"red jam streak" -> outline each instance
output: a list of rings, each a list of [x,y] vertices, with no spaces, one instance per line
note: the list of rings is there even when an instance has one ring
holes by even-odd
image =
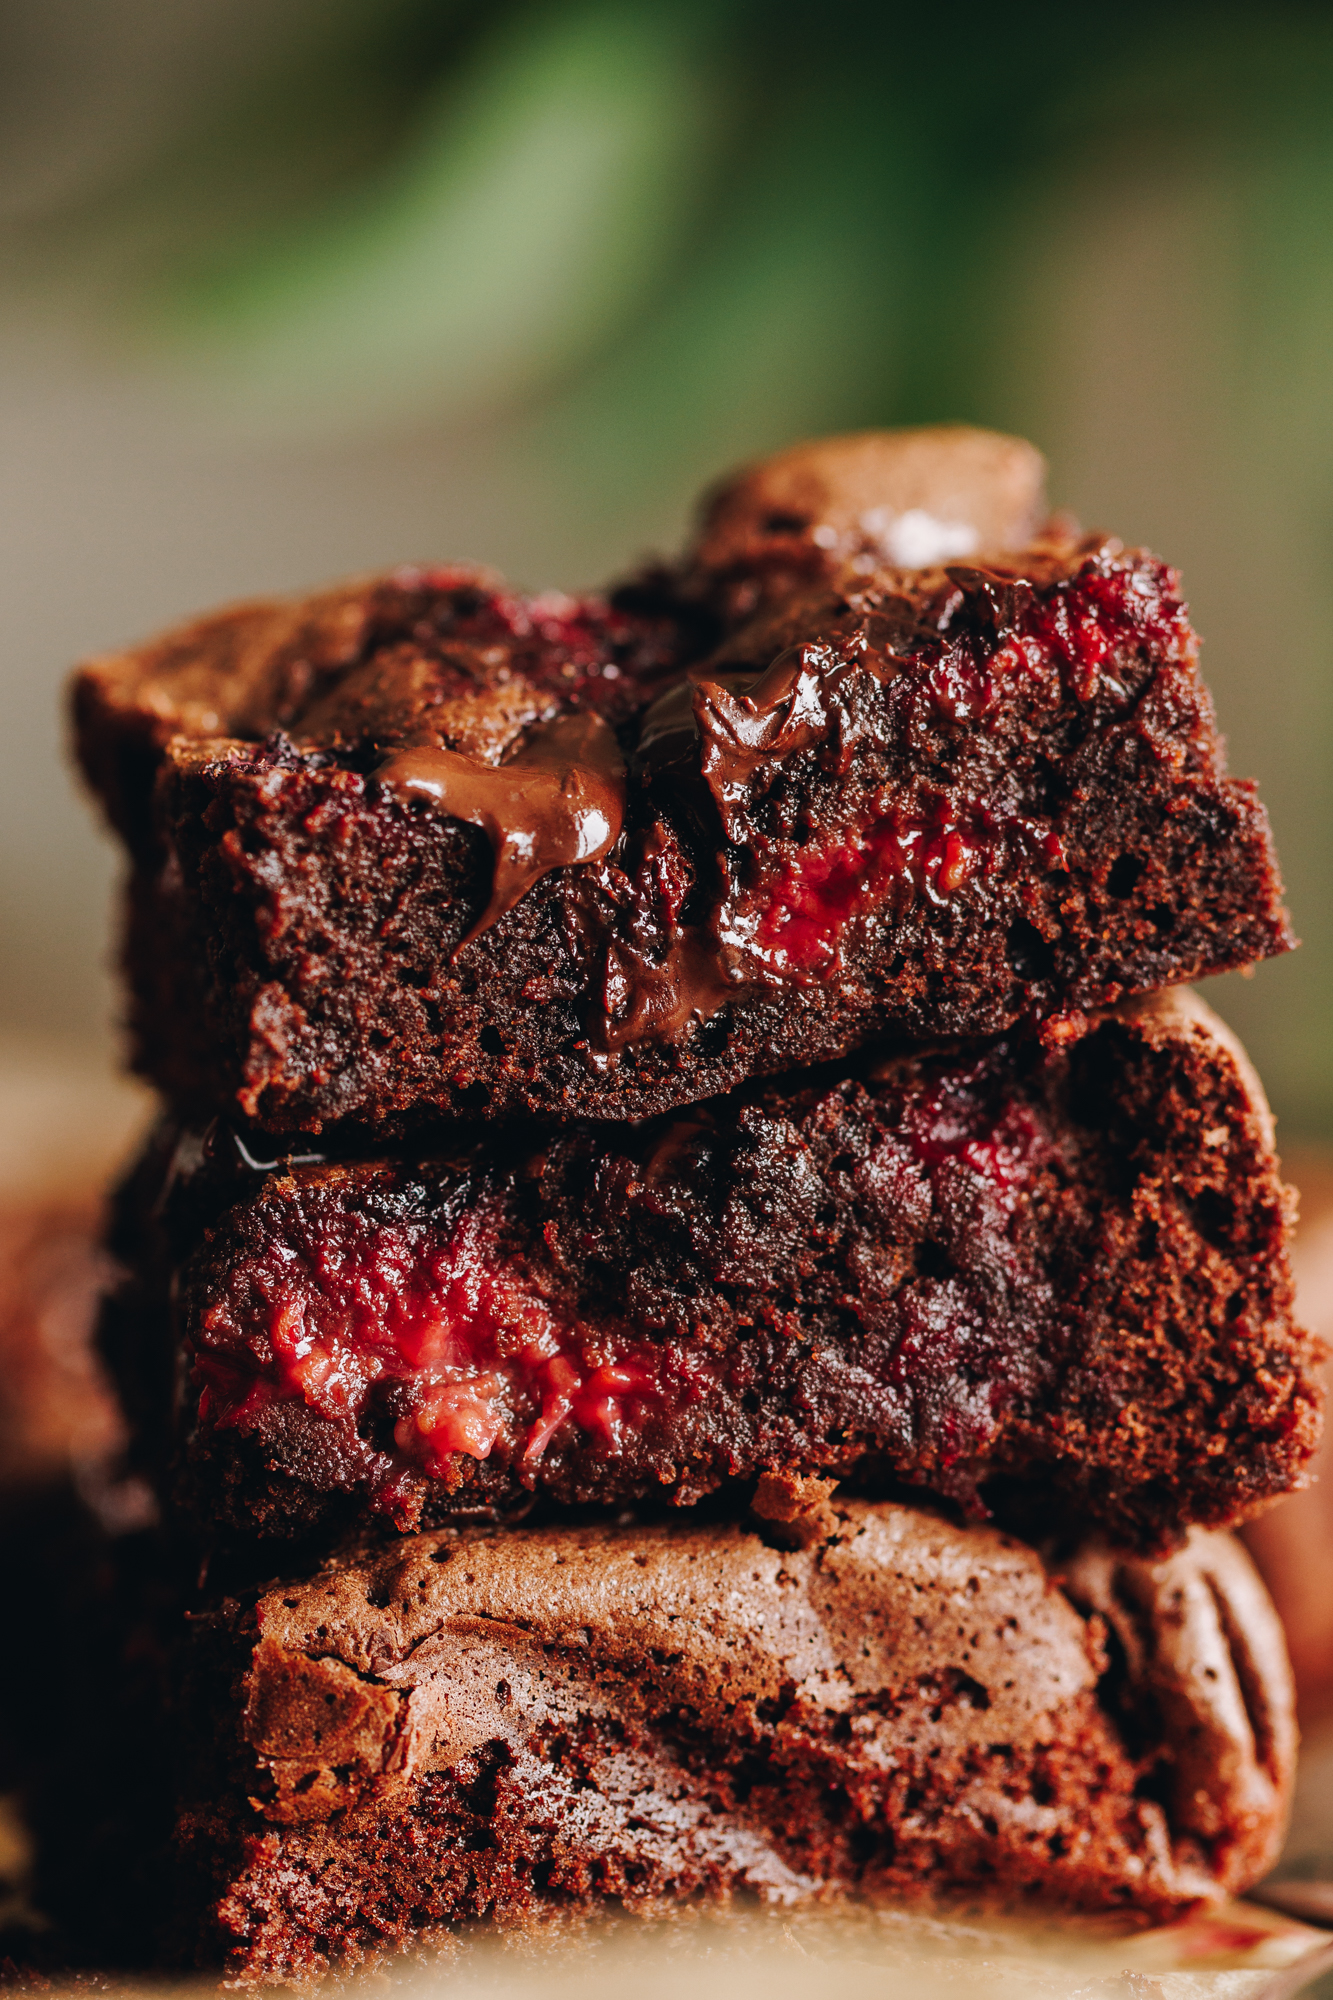
[[[335,1425],[357,1429],[374,1398],[392,1389],[395,1451],[430,1478],[445,1479],[455,1454],[483,1461],[498,1449],[532,1482],[544,1454],[563,1427],[572,1425],[614,1456],[626,1429],[692,1400],[702,1391],[670,1347],[568,1324],[532,1286],[497,1259],[493,1214],[484,1205],[469,1212],[445,1240],[432,1236],[412,1248],[390,1229],[345,1230],[320,1248],[315,1269],[284,1256],[249,1264],[228,1296],[205,1311],[196,1343],[201,1425],[247,1428],[269,1402],[295,1398]],[[248,1310],[236,1311],[235,1294],[244,1296]]]
[[[975,1068],[905,1099],[892,1138],[900,1146],[905,1146],[932,1182],[946,1163],[959,1162],[988,1183],[1005,1211],[1012,1213],[1037,1169],[1051,1156],[1052,1149],[1029,1104],[1022,1099],[1004,1097],[997,1104],[979,1090],[987,1071],[984,1059]]]
[[[766,898],[756,918],[726,925],[723,941],[743,947],[777,977],[814,976],[836,968],[841,937],[852,920],[886,902],[897,886],[942,902],[985,862],[985,849],[974,830],[895,815],[871,824],[828,846],[799,850],[763,879],[762,894]]]
[[[646,1339],[634,1324],[583,1314],[577,1296],[557,1304],[541,1283],[541,1239],[512,1235],[503,1191],[480,1196],[452,1226],[433,1216],[316,1200],[309,1194],[265,1201],[261,1246],[234,1257],[191,1332],[201,1428],[253,1429],[274,1405],[297,1402],[328,1428],[330,1483],[368,1487],[375,1503],[396,1513],[413,1478],[459,1487],[471,1462],[494,1459],[530,1488],[540,1485],[552,1460],[575,1449],[613,1467],[642,1438],[670,1441],[672,1426],[694,1407],[748,1384],[768,1396],[774,1424],[784,1416],[742,1335],[721,1355],[686,1337]],[[865,1198],[877,1209],[907,1204],[920,1228],[949,1215],[971,1234],[954,1276],[903,1293],[890,1375],[909,1397],[926,1398],[934,1412],[919,1421],[940,1440],[945,1461],[977,1448],[1021,1372],[1020,1357],[1040,1303],[1024,1292],[1024,1329],[1011,1367],[975,1366],[976,1343],[994,1360],[1001,1297],[1019,1281],[1010,1228],[1050,1144],[1026,1103],[1000,1094],[984,1062],[925,1089],[901,1093],[884,1086],[882,1136],[856,1170]],[[677,1171],[690,1185],[692,1152],[666,1135],[653,1155],[681,1156]],[[981,1266],[992,1274],[976,1291]]]
[[[721,945],[762,978],[809,980],[836,974],[848,927],[887,905],[900,915],[919,899],[942,905],[972,882],[1018,865],[1058,871],[1067,861],[1054,823],[994,810],[984,798],[919,800],[914,810],[883,792],[864,801],[856,823],[799,847],[734,823],[729,830],[744,852],[742,881],[718,912],[717,935]],[[1037,600],[1031,593],[1015,625],[992,647],[970,629],[931,645],[884,683],[883,699],[909,735],[936,724],[983,726],[1003,687],[1025,679],[1037,699],[1090,701],[1101,692],[1120,693],[1111,671],[1117,653],[1134,648],[1170,653],[1190,643],[1183,609],[1167,588],[1171,578],[1156,565],[1100,571],[1094,559],[1068,584]],[[855,641],[845,656],[807,646],[804,675],[770,669],[753,692],[758,699],[769,680],[776,682],[772,716],[743,700],[750,735],[765,723],[777,742],[807,748],[811,731],[795,732],[795,713],[822,715],[818,654],[825,690],[832,690],[855,653]],[[718,740],[705,754],[715,767],[714,788],[726,811],[735,812],[755,760]],[[799,681],[812,682],[802,703]]]
[[[752,925],[730,924],[724,934],[726,942],[745,946],[775,976],[814,975],[836,967],[840,938],[853,918],[883,903],[896,883],[909,883],[940,898],[959,885],[974,864],[974,849],[957,828],[933,832],[920,821],[903,823],[895,819],[874,824],[830,846],[796,852],[763,881],[764,906]]]
[[[993,873],[1003,848],[1021,839],[1029,854],[1048,867],[1060,867],[1065,859],[1059,837],[1050,826],[1011,817],[996,827],[980,809],[959,823],[942,809],[932,818],[889,813],[830,843],[797,850],[763,873],[758,887],[735,914],[725,915],[718,929],[723,942],[758,960],[771,977],[814,978],[837,970],[842,940],[851,923],[889,903],[904,908],[921,897],[942,905],[975,876]]]

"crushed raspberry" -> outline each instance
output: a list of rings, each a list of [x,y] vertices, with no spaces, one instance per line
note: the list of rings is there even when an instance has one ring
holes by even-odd
[[[614,1465],[646,1439],[669,1440],[676,1422],[725,1393],[764,1392],[763,1369],[744,1339],[719,1353],[685,1335],[645,1339],[638,1323],[563,1295],[542,1259],[540,1234],[518,1224],[514,1192],[472,1190],[448,1221],[421,1186],[383,1201],[359,1191],[354,1207],[341,1198],[342,1181],[315,1176],[291,1196],[264,1203],[260,1243],[227,1259],[225,1283],[213,1286],[191,1331],[201,1427],[253,1429],[275,1404],[299,1403],[326,1426],[347,1471],[387,1512],[398,1513],[415,1477],[456,1489],[472,1464],[493,1460],[529,1489],[546,1482],[548,1461],[572,1452]],[[922,1088],[886,1094],[887,1130],[861,1171],[891,1205],[959,1215],[959,1167],[990,1190],[988,1199],[962,1198],[975,1264],[1012,1281],[1011,1221],[1050,1145],[1028,1103],[1002,1091],[984,1060]],[[972,1383],[963,1359],[998,1312],[962,1274],[926,1299],[906,1298],[889,1379],[910,1395],[943,1373],[958,1378],[936,1412],[921,1417],[944,1464],[977,1451],[1020,1371],[1014,1366],[1000,1385]],[[644,1196],[643,1170],[625,1161],[624,1186]],[[579,1233],[562,1252],[593,1255],[594,1236]],[[653,1158],[676,1159],[670,1133]],[[692,1178],[687,1143],[679,1170]]]
[[[977,874],[989,874],[1014,844],[1048,868],[1064,865],[1063,843],[1050,825],[1012,817],[997,825],[979,808],[956,820],[943,805],[932,817],[892,813],[832,842],[791,850],[762,874],[762,883],[724,924],[723,940],[751,953],[776,977],[815,977],[836,969],[845,932],[851,923],[889,903],[900,905],[922,896],[943,904]]]
[[[845,932],[852,923],[888,903],[901,915],[917,898],[943,904],[973,879],[1012,867],[1060,869],[1067,861],[1054,823],[997,810],[984,798],[944,801],[911,810],[887,792],[866,799],[859,820],[833,837],[800,845],[754,837],[749,841],[749,881],[735,892],[720,922],[722,941],[758,959],[767,977],[813,978],[836,971]],[[1179,653],[1191,643],[1188,626],[1169,571],[1105,570],[1093,558],[1070,580],[1041,599],[1022,591],[1020,609],[992,646],[971,624],[934,640],[887,682],[887,703],[898,708],[908,735],[934,724],[973,725],[994,709],[1001,683],[1026,683],[1031,699],[1092,701],[1102,691],[1117,657],[1136,648]],[[964,593],[955,591],[949,601],[961,605]]]
[[[1138,646],[1160,657],[1182,656],[1192,644],[1186,608],[1179,598],[1175,573],[1160,564],[1105,569],[1095,559],[1026,614],[1030,634],[1061,667],[1069,693],[1082,702],[1094,699],[1104,670],[1117,650]]]
[[[367,1230],[361,1217],[345,1214],[304,1263],[280,1257],[239,1267],[227,1297],[214,1300],[203,1314],[196,1346],[201,1422],[244,1429],[273,1401],[298,1399],[319,1416],[364,1435],[374,1424],[377,1400],[395,1414],[390,1432],[373,1440],[390,1461],[399,1456],[434,1480],[447,1478],[455,1455],[484,1460],[497,1450],[531,1482],[546,1450],[566,1425],[586,1433],[610,1454],[619,1449],[624,1431],[696,1398],[701,1386],[675,1367],[671,1350],[601,1326],[595,1333],[559,1314],[539,1290],[502,1262],[493,1209],[482,1203],[445,1236],[429,1228],[412,1247],[394,1229]]]
[[[1005,1097],[997,1106],[977,1090],[987,1074],[985,1062],[929,1091],[915,1094],[904,1102],[896,1135],[912,1152],[934,1184],[944,1163],[957,1160],[990,1184],[1008,1210],[1014,1209],[1040,1164],[1050,1156],[1050,1145],[1029,1104],[1017,1097]]]
[[[874,821],[835,843],[793,850],[764,880],[765,904],[757,918],[734,928],[727,941],[744,943],[777,976],[816,975],[835,966],[842,933],[853,919],[881,905],[898,887],[942,901],[957,890],[976,868],[984,865],[990,844],[979,829],[952,824],[942,816],[934,820],[895,815]]]

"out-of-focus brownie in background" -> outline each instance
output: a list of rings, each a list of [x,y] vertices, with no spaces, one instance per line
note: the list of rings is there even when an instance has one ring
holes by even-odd
[[[115,1399],[94,1353],[92,1334],[98,1298],[109,1271],[100,1243],[106,1190],[145,1119],[146,1095],[106,1074],[95,1056],[76,1062],[60,1045],[0,1036],[0,1518],[5,1526],[3,1561],[22,1559],[26,1553],[13,1527],[18,1517],[51,1511],[59,1491],[98,1483],[124,1441]],[[127,1494],[106,1505],[139,1505]]]
[[[1302,1722],[1306,1730],[1333,1722],[1333,1434],[1327,1429],[1312,1469],[1311,1484],[1244,1529],[1246,1540],[1261,1569],[1284,1622],[1298,1688]],[[1295,1148],[1283,1154],[1283,1172],[1300,1193],[1300,1216],[1292,1259],[1297,1288],[1297,1310],[1301,1321],[1333,1347],[1333,1151]]]
[[[0,1601],[14,1608],[15,1630],[60,1628],[70,1573],[96,1563],[89,1517],[78,1489],[79,1468],[113,1463],[120,1441],[119,1415],[95,1362],[91,1340],[103,1260],[96,1247],[100,1205],[92,1190],[25,1200],[11,1187],[0,1201]],[[44,1753],[43,1709],[33,1698],[29,1649],[14,1643],[0,1652],[0,1950],[24,1960],[42,1935],[29,1903],[33,1859],[28,1798],[39,1782]]]
[[[0,1514],[7,1520],[15,1510],[39,1504],[37,1496],[69,1481],[76,1467],[90,1467],[116,1449],[121,1437],[117,1410],[92,1353],[90,1332],[106,1260],[96,1246],[102,1204],[92,1188],[26,1201],[14,1195],[0,1202]]]
[[[110,1551],[145,1525],[151,1505],[145,1488],[119,1471],[124,1435],[119,1412],[94,1351],[95,1318],[108,1261],[98,1246],[104,1222],[104,1193],[143,1119],[141,1095],[55,1047],[0,1038],[0,1601],[13,1608],[15,1643],[0,1650],[0,1957],[11,1951],[23,1962],[44,1956],[48,1931],[33,1916],[29,1899],[35,1803],[55,1741],[49,1723],[53,1700],[95,1686],[81,1677],[102,1632],[95,1611],[110,1604]],[[17,1642],[19,1633],[40,1634],[45,1669],[34,1684],[32,1649]]]

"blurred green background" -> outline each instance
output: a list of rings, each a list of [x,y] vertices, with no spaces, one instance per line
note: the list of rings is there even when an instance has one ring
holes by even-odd
[[[1250,1042],[1289,1136],[1333,1133],[1333,131],[1333,11],[1325,5],[918,6],[674,0],[471,5],[467,0],[0,0],[0,672],[0,1030],[89,1042],[109,1033],[108,894],[116,863],[65,773],[57,697],[66,664],[210,602],[412,557],[479,557],[530,585],[591,583],[680,537],[696,487],[732,462],[822,429],[960,418],[1030,434],[1049,455],[1053,500],[1181,564],[1236,771],[1259,777],[1274,818],[1303,951],[1210,995]]]

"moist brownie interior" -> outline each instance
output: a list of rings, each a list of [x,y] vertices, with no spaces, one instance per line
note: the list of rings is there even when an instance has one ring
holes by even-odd
[[[1263,1093],[1234,1037],[1180,982],[1282,952],[1292,943],[1266,817],[1251,783],[1230,779],[1178,576],[1156,557],[1047,513],[1041,455],[1022,441],[961,427],[823,439],[746,469],[706,495],[691,546],[602,593],[522,595],[477,566],[410,566],[303,597],[234,606],[82,668],[73,692],[80,759],[130,857],[124,950],[135,1064],[164,1095],[163,1121],[119,1191],[107,1241],[120,1269],[99,1321],[132,1445],[164,1508],[159,1532],[142,1481],[103,1471],[99,1530],[23,1550],[23,1604],[48,1667],[39,1750],[0,1756],[29,1792],[44,1906],[87,1967],[139,1961],[148,1918],[168,1960],[224,1967],[229,1984],[296,1983],[493,1919],[512,1934],[611,1910],[644,1915],[726,1903],[1082,1910],[1142,1924],[1246,1888],[1272,1864],[1292,1790],[1292,1692],[1279,1625],[1242,1550],[1218,1533],[1302,1482],[1318,1436],[1320,1346],[1293,1323],[1286,1190]],[[28,1647],[10,1679],[19,1717],[36,1712]]]
[[[1220,1023],[1190,995],[1173,995],[1126,1008],[1059,1046],[993,1044],[866,1062],[854,1073],[761,1086],[652,1125],[501,1134],[451,1158],[306,1161],[255,1171],[244,1141],[224,1133],[161,1137],[123,1198],[123,1254],[138,1272],[108,1311],[106,1342],[175,1497],[206,1539],[329,1534],[371,1510],[405,1529],[489,1508],[508,1516],[530,1504],[687,1503],[767,1469],[849,1472],[938,1494],[1021,1525],[1058,1504],[1138,1545],[1169,1544],[1187,1523],[1241,1520],[1298,1480],[1318,1431],[1317,1345],[1294,1325],[1286,1246],[1289,1207],[1259,1086]]]
[[[1053,524],[1037,534],[1032,465],[1015,442],[968,432],[991,453],[954,478],[959,441],[910,433],[810,448],[742,479],[715,501],[695,550],[673,571],[648,572],[607,599],[519,598],[479,572],[406,571],[304,601],[241,607],[85,668],[75,689],[81,759],[135,858],[127,945],[138,1065],[195,1115],[238,1114],[278,1134],[351,1120],[400,1134],[444,1115],[652,1116],[759,1075],[841,1055],[881,1035],[984,1034],[1257,960],[1291,944],[1265,816],[1251,785],[1229,778],[1176,575],[1156,558]],[[935,463],[939,515],[902,498],[932,494],[917,461]],[[910,521],[928,565],[901,566]]]

